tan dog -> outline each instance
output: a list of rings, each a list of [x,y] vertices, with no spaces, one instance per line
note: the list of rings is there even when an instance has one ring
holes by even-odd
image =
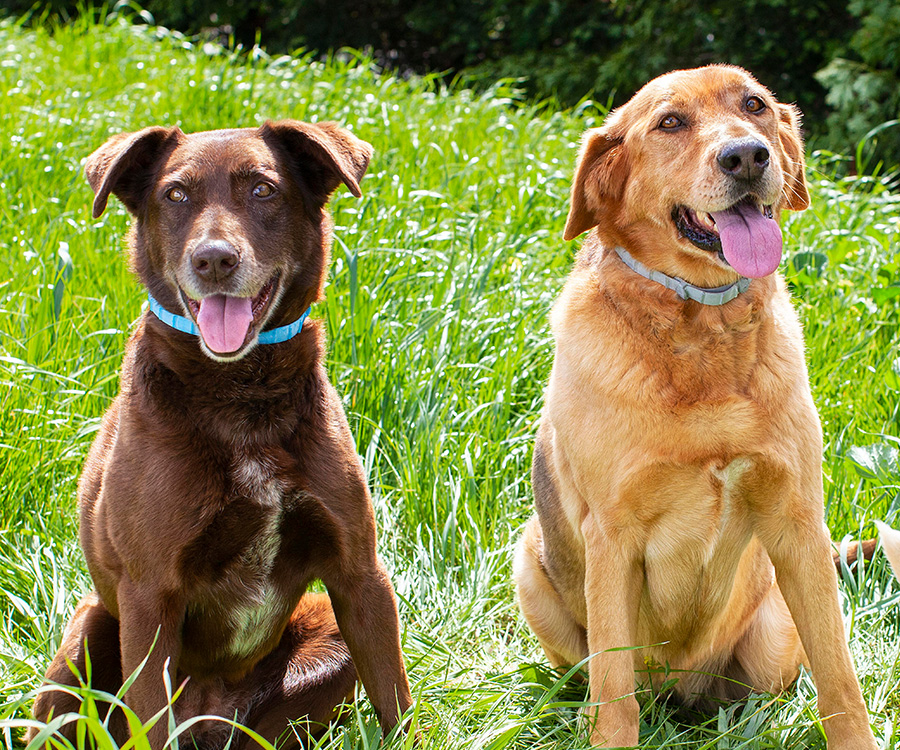
[[[340,401],[323,367],[324,337],[320,324],[305,318],[311,304],[321,297],[328,267],[332,224],[325,205],[342,182],[357,197],[372,147],[332,123],[310,124],[289,120],[248,128],[186,135],[176,128],[157,127],[115,136],[88,158],[85,173],[95,193],[94,216],[99,216],[114,193],[134,216],[130,242],[132,266],[153,297],[129,342],[122,369],[121,391],[105,416],[80,480],[81,542],[96,591],[80,602],[46,679],[77,686],[68,662],[86,674],[85,640],[90,651],[94,688],[116,693],[149,652],[149,659],[124,698],[144,724],[167,706],[163,670],[175,688],[187,681],[173,711],[179,723],[203,713],[238,719],[271,741],[291,733],[291,722],[304,719],[314,735],[361,679],[385,729],[393,727],[412,702],[400,647],[398,615],[391,584],[376,554],[374,515],[364,475]],[[33,710],[39,719],[79,709],[79,701],[65,691],[41,692]],[[191,730],[193,747],[217,750],[225,745],[230,726],[206,721]],[[160,750],[167,736],[165,713],[148,734],[152,749]],[[114,712],[109,728],[120,744],[130,736],[121,712]],[[330,595],[304,593],[316,578],[324,582]],[[231,746],[244,747],[247,739],[240,733]],[[63,733],[74,740],[73,723]]]
[[[798,113],[737,67],[715,66],[671,73],[653,80],[585,137],[574,180],[565,239],[592,229],[552,314],[556,353],[534,454],[533,481],[536,508],[517,550],[515,574],[521,608],[552,664],[575,664],[589,656],[591,743],[604,747],[636,746],[639,739],[634,670],[672,669],[683,699],[738,697],[754,691],[776,692],[793,683],[801,663],[811,666],[830,750],[872,750],[876,747],[846,642],[829,535],[823,520],[821,427],[809,388],[801,328],[777,268],[781,255],[780,213],[783,209],[804,210],[808,204]]]

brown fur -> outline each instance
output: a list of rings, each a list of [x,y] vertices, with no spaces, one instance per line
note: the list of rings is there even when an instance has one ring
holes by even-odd
[[[811,666],[830,750],[874,750],[875,744],[845,639],[830,539],[823,519],[820,424],[809,389],[800,325],[779,274],[753,280],[748,291],[719,308],[688,301],[629,269],[613,251],[618,244],[647,266],[707,288],[733,283],[738,274],[712,252],[695,247],[678,233],[671,215],[678,204],[705,211],[721,210],[741,197],[733,180],[717,167],[716,155],[730,139],[753,137],[764,141],[771,156],[767,169],[753,189],[778,217],[782,209],[803,210],[808,204],[797,110],[779,102],[746,72],[727,65],[670,73],[651,82],[585,138],[573,184],[566,239],[592,228],[552,315],[556,353],[535,450],[533,482],[537,515],[528,522],[517,552],[515,575],[522,610],[553,665],[589,661],[591,741],[601,747],[638,745],[638,705],[634,696],[636,670],[658,684],[666,667],[679,679],[675,690],[685,701],[736,698],[751,690],[776,692],[792,683],[802,662]],[[658,124],[673,112],[688,126],[665,133]],[[745,103],[752,94],[766,103],[765,111],[753,114]]]
[[[89,646],[95,686],[115,692],[157,643],[125,699],[144,723],[166,704],[162,675],[166,663],[174,687],[189,679],[174,708],[178,721],[203,713],[239,718],[272,742],[300,719],[314,732],[333,718],[335,706],[352,694],[358,673],[385,729],[393,727],[412,702],[400,648],[398,618],[392,587],[376,553],[374,516],[365,479],[337,393],[328,381],[323,366],[323,334],[319,323],[308,320],[295,338],[273,346],[248,343],[233,356],[215,356],[192,335],[175,331],[146,311],[129,341],[121,375],[121,391],[104,418],[80,480],[81,541],[96,591],[80,603],[46,679],[77,685],[64,659],[85,671],[84,642]],[[333,124],[312,125],[285,120],[249,129],[183,135],[177,128],[153,128],[112,138],[88,159],[85,172],[96,194],[94,216],[101,214],[111,192],[135,215],[130,239],[131,262],[140,279],[169,312],[189,315],[180,291],[254,296],[277,274],[277,291],[256,328],[288,324],[321,296],[329,257],[332,226],[324,205],[341,181],[356,195],[371,154],[370,146]],[[227,278],[201,278],[190,262],[198,247],[211,240],[231,242],[241,261]],[[46,691],[36,701],[35,714],[40,720],[78,706],[60,691]],[[221,748],[228,726],[207,722],[192,730],[197,747]],[[167,734],[165,717],[150,731],[151,746],[160,750]],[[315,578],[324,581],[330,596],[303,594]],[[165,196],[174,184],[189,196],[185,203],[174,203]],[[119,715],[111,726],[120,743],[129,735]],[[263,182],[275,191],[259,199],[253,192]]]
[[[846,550],[846,557],[845,559],[848,570],[852,571],[856,570],[858,563],[861,558],[869,562],[873,558],[877,545],[877,540],[872,539],[861,541],[848,543]],[[832,553],[836,569],[840,575],[844,566],[839,549],[834,549]]]

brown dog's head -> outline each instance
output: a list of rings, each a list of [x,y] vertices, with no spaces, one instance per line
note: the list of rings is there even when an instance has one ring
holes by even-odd
[[[327,267],[331,225],[324,205],[341,182],[356,196],[372,152],[371,146],[332,123],[310,124],[288,120],[266,123],[259,128],[212,131],[185,135],[177,128],[154,127],[113,137],[88,158],[84,171],[95,194],[93,217],[103,214],[110,194],[115,194],[135,217],[130,242],[134,269],[155,298],[170,312],[182,311],[199,326],[202,350],[213,359],[225,361],[241,358],[256,345],[258,334],[265,328],[292,322],[320,295]]]
[[[782,209],[802,210],[809,205],[797,108],[782,104],[747,72],[737,67],[719,65],[669,73],[651,81],[623,106],[611,113],[602,127],[589,131],[584,139],[572,189],[570,210],[564,234],[568,240],[596,226],[604,246],[622,245],[653,268],[698,283],[709,285],[731,281],[735,276],[764,277],[776,269],[781,257],[781,235],[777,221]]]

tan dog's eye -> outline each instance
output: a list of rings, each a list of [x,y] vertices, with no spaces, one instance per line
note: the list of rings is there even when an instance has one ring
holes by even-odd
[[[273,195],[275,191],[274,187],[267,183],[263,182],[256,185],[253,189],[252,193],[255,198],[267,198]]]
[[[758,114],[766,109],[766,105],[759,97],[751,96],[745,101],[745,107],[747,111],[754,114]]]
[[[178,188],[171,188],[165,193],[166,197],[169,201],[177,203],[184,202],[187,200],[187,195],[182,189]]]
[[[674,115],[668,115],[661,120],[658,127],[665,130],[672,130],[680,127],[685,124],[681,119]]]

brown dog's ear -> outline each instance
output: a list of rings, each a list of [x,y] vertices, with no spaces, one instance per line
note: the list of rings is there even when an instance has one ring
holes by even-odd
[[[331,122],[313,124],[292,120],[268,121],[259,128],[264,140],[276,142],[286,151],[304,186],[323,204],[340,183],[344,183],[355,197],[361,197],[359,182],[365,173],[373,152],[372,146],[336,124]]]
[[[110,193],[115,194],[132,214],[137,213],[152,184],[151,170],[167,148],[174,145],[183,134],[178,128],[150,127],[134,133],[119,134],[113,137],[88,157],[85,166],[85,175],[95,194],[92,213],[94,218],[98,218],[105,211]]]
[[[587,131],[583,140],[571,190],[570,208],[563,236],[565,240],[570,240],[597,225],[599,221],[598,211],[605,202],[621,198],[627,176],[627,162],[622,138],[613,136],[608,127],[604,127]]]
[[[805,175],[805,168],[804,151],[800,127],[801,114],[795,105],[779,104],[779,139],[783,156],[786,162],[784,166],[786,202],[786,207],[791,210],[801,211],[807,208],[810,202]]]

